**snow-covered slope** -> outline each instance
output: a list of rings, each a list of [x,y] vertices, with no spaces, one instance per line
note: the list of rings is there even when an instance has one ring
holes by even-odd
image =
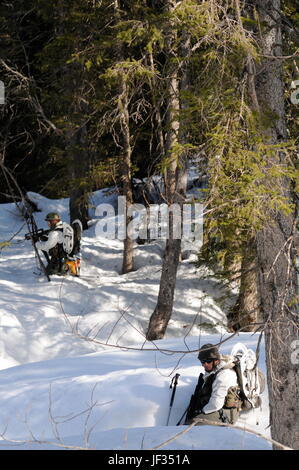
[[[243,334],[231,338],[224,332],[225,317],[221,302],[230,293],[214,278],[203,278],[205,273],[194,266],[191,258],[182,262],[179,268],[174,310],[165,340],[146,343],[144,336],[149,319],[157,300],[163,250],[161,241],[136,246],[135,271],[126,275],[120,275],[122,256],[122,241],[96,237],[96,218],[84,235],[82,246],[82,276],[78,278],[52,276],[51,282],[34,274],[37,269],[32,245],[23,238],[27,229],[13,204],[1,204],[0,209],[0,243],[8,240],[17,233],[9,247],[0,246],[0,380],[0,432],[8,440],[25,441],[25,444],[2,442],[1,448],[55,448],[60,445],[91,447],[99,449],[145,449],[154,448],[186,428],[175,426],[187,406],[201,370],[195,351],[201,344],[226,340],[221,347],[221,352],[228,354],[235,343],[241,341],[255,349],[259,335]],[[240,429],[222,429],[205,426],[191,429],[165,446],[166,449],[214,449],[216,441],[218,449],[269,449],[270,443]],[[267,390],[264,394],[262,409],[242,416],[237,424],[269,437]],[[51,201],[39,195],[30,193],[41,211],[35,214],[38,225],[45,228],[44,215],[53,210],[60,212],[64,220],[68,220],[68,200]],[[168,428],[166,424],[171,391],[169,387],[172,375],[179,372],[180,378]],[[105,196],[104,190],[94,194],[94,209],[101,201],[115,203],[115,195]],[[260,367],[265,373],[264,354],[262,350]]]

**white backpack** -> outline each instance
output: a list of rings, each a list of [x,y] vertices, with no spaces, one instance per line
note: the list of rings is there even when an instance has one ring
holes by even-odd
[[[63,242],[63,250],[68,254],[70,254],[72,252],[74,244],[74,233],[73,229],[68,223],[64,222],[63,222],[62,226]]]
[[[265,386],[265,380],[264,376],[260,370],[256,365],[257,361],[256,355],[254,351],[247,348],[247,346],[241,343],[238,343],[232,348],[231,355],[235,364],[234,368],[237,374],[239,387],[240,387],[240,397],[242,400],[242,410],[248,410],[254,408],[258,408],[261,404],[261,393],[263,393]]]

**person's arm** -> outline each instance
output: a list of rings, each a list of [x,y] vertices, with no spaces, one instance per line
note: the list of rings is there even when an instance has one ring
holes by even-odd
[[[49,252],[50,249],[55,247],[58,243],[61,243],[61,236],[59,231],[50,231],[48,237],[47,241],[42,242],[42,241],[37,242],[35,246],[36,246],[36,248],[42,251]]]
[[[237,386],[237,379],[236,375],[234,371],[229,369],[226,369],[221,371],[217,374],[216,378],[212,386],[212,393],[208,404],[204,406],[202,411],[206,414],[214,412],[220,410],[224,406],[225,400],[228,390],[232,386]]]

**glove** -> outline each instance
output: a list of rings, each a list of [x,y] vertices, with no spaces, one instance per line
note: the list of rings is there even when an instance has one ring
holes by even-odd
[[[35,243],[38,241],[39,237],[37,235],[33,234],[26,234],[25,237],[26,240],[33,240],[34,244]]]

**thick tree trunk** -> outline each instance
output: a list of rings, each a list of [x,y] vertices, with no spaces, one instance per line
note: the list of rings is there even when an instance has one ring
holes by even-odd
[[[176,285],[177,268],[178,266],[181,248],[181,240],[168,239],[166,244],[161,277],[158,299],[156,307],[151,317],[146,336],[148,340],[155,340],[163,338],[170,319],[172,314],[173,306],[175,283]]]
[[[165,151],[167,163],[165,175],[165,194],[168,207],[175,203],[179,204],[182,213],[182,205],[184,201],[187,183],[186,168],[186,158],[183,154],[179,160],[173,151],[174,147],[178,142],[183,140],[183,137],[179,135],[180,126],[179,121],[180,101],[179,96],[179,86],[178,67],[173,61],[174,50],[173,49],[173,43],[176,38],[176,33],[170,22],[166,39],[166,53],[168,62],[167,73],[168,88],[167,91],[167,117],[166,126],[167,132],[165,140]],[[164,335],[172,314],[177,272],[180,259],[182,238],[174,239],[174,224],[176,223],[172,211],[169,211],[169,236],[166,242],[166,246],[163,261],[157,305],[150,319],[146,337],[149,340],[161,339]],[[170,1],[165,2],[165,11],[170,12],[176,2]],[[186,77],[182,82],[184,87],[188,85]]]
[[[78,188],[78,189],[73,190],[70,196],[69,204],[70,216],[70,223],[77,219],[81,221],[83,229],[84,230],[88,229],[88,220],[90,220],[88,210],[88,198],[86,192],[82,189]]]
[[[181,239],[173,239],[173,214],[169,210],[169,236],[166,241],[165,251],[163,261],[158,299],[156,307],[151,317],[147,333],[147,339],[151,340],[164,338],[163,337],[172,314],[177,271],[181,249]],[[169,86],[168,117],[167,122],[169,130],[167,135],[166,142],[167,155],[170,155],[170,161],[169,166],[166,171],[166,199],[169,206],[175,202],[176,184],[176,177],[177,163],[171,154],[173,147],[177,142],[178,123],[177,118],[177,114],[179,110],[179,103],[178,96],[179,92],[178,85],[178,80],[176,76],[172,76],[169,82]]]
[[[298,362],[294,356],[294,347],[299,344],[299,335],[298,276],[294,264],[294,236],[296,229],[294,215],[286,216],[280,210],[272,211],[272,222],[257,234],[257,258],[259,273],[261,304],[265,325],[266,354],[269,392],[271,432],[273,439],[293,448],[299,449],[299,385]],[[265,143],[274,144],[286,139],[286,133],[284,109],[284,89],[282,77],[282,66],[280,60],[264,57],[257,69],[256,90],[261,109],[272,113],[272,124],[268,126],[264,136]],[[265,1],[257,0],[256,5],[262,27],[260,41],[262,53],[266,56],[282,55],[281,34],[280,0]],[[292,202],[289,182],[286,178],[281,182],[280,193]],[[283,163],[282,156],[277,156],[278,163]],[[276,163],[268,158],[269,167]],[[269,188],[272,183],[269,178]]]
[[[281,214],[277,214],[272,225],[266,228],[258,234],[258,259],[260,275],[260,291],[265,324],[266,358],[267,365],[270,411],[271,434],[274,440],[299,450],[299,409],[298,404],[299,394],[298,356],[294,357],[295,347],[298,352],[299,338],[298,277],[293,265],[293,244],[292,239],[293,235],[292,222]]]
[[[248,243],[244,250],[241,266],[241,278],[238,298],[228,317],[228,325],[232,331],[236,331],[241,330],[242,332],[247,331],[256,331],[261,325],[262,319],[260,307],[260,301],[258,285],[258,274],[256,258],[257,257],[255,240],[250,243]]]

